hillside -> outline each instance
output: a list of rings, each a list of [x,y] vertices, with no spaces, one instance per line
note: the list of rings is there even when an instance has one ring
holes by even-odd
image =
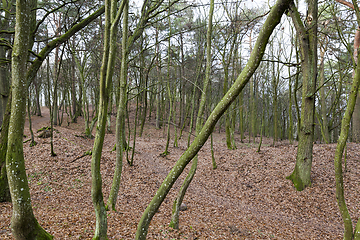
[[[219,168],[212,170],[209,141],[200,152],[198,169],[195,177],[184,200],[188,210],[180,212],[180,230],[176,231],[168,228],[173,200],[186,174],[182,175],[155,216],[149,229],[148,239],[342,239],[343,228],[335,197],[335,187],[333,163],[336,144],[315,144],[312,177],[312,187],[297,193],[289,181],[284,178],[293,171],[297,147],[286,142],[279,142],[274,147],[270,146],[271,140],[265,139],[260,153],[256,152],[257,144],[242,143],[238,142],[238,150],[227,150],[225,142],[225,133],[214,134],[215,157]],[[54,138],[56,157],[50,157],[50,138],[36,138],[37,145],[29,148],[29,143],[24,144],[26,164],[34,211],[39,223],[57,239],[91,239],[95,225],[95,217],[90,195],[91,187],[90,156],[77,158],[92,148],[93,141],[75,135],[81,135],[83,123],[80,118],[78,123],[67,126],[57,126]],[[137,224],[144,210],[164,178],[186,148],[187,133],[180,141],[177,149],[171,140],[170,156],[160,157],[165,148],[164,131],[155,129],[151,121],[146,125],[143,137],[137,137],[134,166],[124,165],[117,207],[117,212],[108,212],[108,239],[134,239]],[[347,170],[344,181],[347,202],[354,224],[360,216],[359,207],[360,145],[351,143],[347,149]],[[103,192],[106,200],[111,186],[115,162],[115,154],[112,150],[115,143],[115,134],[106,134],[102,162]],[[12,239],[10,229],[11,203],[0,203],[0,239]],[[33,117],[33,131],[49,125],[48,110],[43,108],[43,117]],[[26,125],[25,135],[29,136],[29,131]]]

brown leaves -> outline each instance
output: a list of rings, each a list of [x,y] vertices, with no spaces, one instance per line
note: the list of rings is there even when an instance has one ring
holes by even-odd
[[[173,201],[190,167],[188,166],[167,197],[150,225],[148,239],[342,239],[342,223],[336,203],[333,164],[335,145],[315,145],[312,178],[312,187],[298,193],[285,177],[293,171],[297,147],[284,144],[271,148],[264,139],[261,153],[256,153],[257,146],[250,146],[238,143],[238,150],[227,150],[222,134],[215,134],[215,155],[219,169],[212,170],[210,146],[207,142],[199,155],[198,170],[184,200],[188,210],[180,212],[180,230],[173,230],[169,226]],[[82,124],[79,118],[79,124],[71,124],[69,128],[59,127],[54,139],[57,157],[50,157],[50,145],[47,139],[39,139],[38,145],[32,148],[25,146],[26,165],[34,212],[41,225],[58,239],[91,239],[95,226],[95,216],[91,198],[91,189],[90,156],[85,156],[73,162],[73,160],[92,148],[93,140],[74,137],[81,132]],[[186,138],[179,142],[180,148],[169,148],[171,154],[164,158],[158,156],[165,148],[165,140],[159,137],[162,130],[155,130],[152,125],[148,125],[142,138],[137,138],[136,153],[133,167],[128,166],[124,160],[124,165],[116,212],[108,212],[108,235],[110,239],[133,239],[141,215],[165,177],[186,147]],[[359,144],[348,144],[347,161],[349,171],[345,173],[346,198],[351,216],[356,220],[359,216],[359,197],[360,187]],[[111,186],[115,162],[115,152],[111,151],[115,142],[115,135],[106,134],[102,162],[103,192],[106,201]],[[0,239],[10,239],[11,203],[0,203]],[[45,116],[33,124],[47,125]]]

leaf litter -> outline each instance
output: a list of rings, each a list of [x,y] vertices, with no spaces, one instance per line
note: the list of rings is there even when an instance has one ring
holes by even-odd
[[[237,150],[227,150],[223,134],[216,131],[214,135],[214,149],[218,168],[213,171],[209,140],[199,152],[198,169],[184,199],[187,209],[180,212],[180,230],[174,230],[168,227],[170,222],[172,205],[191,164],[187,168],[176,182],[150,224],[147,239],[342,239],[343,225],[336,201],[333,163],[336,144],[315,144],[312,174],[312,186],[301,192],[296,191],[289,180],[285,179],[294,169],[297,146],[284,141],[271,146],[272,139],[264,139],[261,151],[257,153],[257,144],[237,142]],[[95,227],[95,216],[91,198],[91,173],[90,166],[91,156],[79,157],[92,148],[94,140],[79,137],[83,130],[83,122],[80,117],[78,123],[67,126],[56,126],[58,132],[54,132],[54,146],[57,157],[50,157],[50,138],[36,138],[38,145],[31,147],[25,143],[24,148],[25,160],[34,213],[40,224],[56,239],[92,239]],[[117,211],[108,211],[108,239],[134,239],[137,226],[143,212],[166,176],[186,148],[187,135],[180,140],[178,148],[170,147],[170,155],[163,157],[159,156],[165,149],[166,140],[163,129],[157,131],[151,121],[146,126],[142,137],[137,137],[134,166],[129,166],[124,159],[121,183],[116,207]],[[354,226],[360,215],[359,211],[360,173],[360,144],[348,143],[347,150],[347,168],[344,179],[346,200]],[[115,143],[115,134],[106,134],[105,138],[101,166],[104,198],[106,202],[111,187],[115,164],[115,154],[112,150]],[[10,225],[12,210],[11,203],[0,203],[0,239],[12,239]],[[48,110],[43,108],[43,117],[33,116],[33,129],[49,126]],[[24,134],[29,135],[27,126]]]

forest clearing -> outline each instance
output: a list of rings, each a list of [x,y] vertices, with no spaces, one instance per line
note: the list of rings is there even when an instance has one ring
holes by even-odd
[[[188,210],[180,211],[180,230],[174,230],[168,227],[170,220],[173,201],[186,173],[182,174],[156,214],[149,228],[148,239],[342,239],[343,227],[335,197],[334,166],[333,162],[336,144],[315,144],[312,174],[312,186],[299,193],[285,177],[290,174],[295,164],[296,144],[291,145],[287,142],[277,142],[273,148],[271,139],[264,139],[260,153],[256,152],[258,144],[237,141],[238,150],[227,150],[224,132],[215,131],[214,140],[215,155],[218,169],[212,170],[209,140],[199,153],[199,164],[197,172],[189,188],[184,200]],[[68,127],[56,126],[54,145],[57,156],[51,158],[49,138],[36,138],[37,145],[29,148],[29,143],[24,144],[25,159],[34,213],[40,224],[56,239],[92,239],[95,226],[95,217],[91,197],[91,185],[90,156],[76,158],[92,148],[93,140],[77,137],[83,133],[83,121],[80,117],[77,124],[71,123]],[[180,140],[178,149],[171,142],[170,153],[166,158],[159,155],[164,151],[166,139],[162,129],[156,131],[154,123],[150,121],[146,126],[143,137],[137,137],[134,162],[134,166],[124,165],[116,211],[108,211],[108,239],[134,239],[136,227],[145,208],[171,168],[186,148],[185,138]],[[344,180],[346,199],[349,210],[355,221],[360,217],[359,205],[360,144],[349,143],[347,149],[347,169]],[[114,134],[106,134],[101,165],[104,196],[106,200],[111,186],[115,162],[115,153],[113,149],[115,142]],[[0,203],[0,239],[11,239],[10,219],[12,212],[11,203]],[[33,128],[36,130],[49,125],[48,111],[44,108],[42,112],[44,117],[33,116]],[[27,125],[24,133],[29,136]]]

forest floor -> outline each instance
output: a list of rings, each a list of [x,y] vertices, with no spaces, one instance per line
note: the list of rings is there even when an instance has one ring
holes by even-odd
[[[209,140],[200,151],[198,169],[183,202],[187,205],[187,210],[180,212],[180,230],[173,230],[168,227],[171,216],[172,203],[189,169],[190,165],[177,181],[152,221],[149,228],[148,239],[342,239],[343,226],[336,201],[333,161],[336,144],[315,144],[312,174],[312,186],[301,192],[296,191],[289,180],[284,179],[293,171],[297,148],[296,143],[291,145],[287,142],[278,142],[272,147],[272,139],[264,139],[261,151],[256,153],[258,143],[241,143],[237,134],[237,150],[227,150],[225,142],[225,134],[216,132],[214,136],[214,148],[218,169],[212,170]],[[56,157],[50,157],[50,138],[36,138],[37,145],[31,148],[28,142],[24,144],[25,161],[35,216],[43,227],[57,239],[91,239],[95,228],[95,216],[91,198],[91,177],[90,164],[91,156],[79,157],[92,148],[93,140],[81,138],[84,122],[80,117],[78,123],[67,126],[65,118],[63,126],[56,126],[54,142]],[[179,142],[179,147],[173,147],[173,141],[170,142],[170,155],[163,157],[159,156],[165,149],[166,140],[164,130],[156,130],[153,120],[145,126],[143,137],[137,137],[134,164],[131,168],[125,161],[123,171],[116,212],[112,211],[108,212],[108,239],[133,239],[139,221],[145,208],[152,198],[168,172],[186,149],[187,133]],[[349,143],[347,147],[347,168],[344,183],[348,208],[354,224],[360,216],[360,181],[360,144]],[[102,158],[103,193],[106,201],[111,186],[115,162],[115,153],[113,149],[115,142],[115,134],[106,134]],[[11,239],[10,220],[12,212],[12,203],[0,203],[0,239]],[[49,111],[43,107],[42,112],[44,117],[33,116],[33,128],[36,136],[36,130],[49,125]],[[30,138],[28,123],[25,128],[26,140]]]

